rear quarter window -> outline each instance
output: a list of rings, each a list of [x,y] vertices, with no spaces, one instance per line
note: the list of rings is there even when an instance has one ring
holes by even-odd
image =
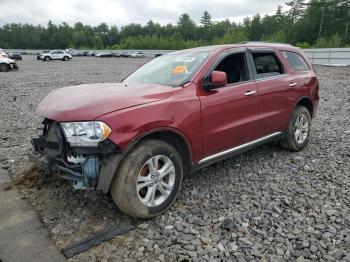
[[[301,55],[297,53],[288,51],[282,51],[283,56],[291,67],[292,67],[294,71],[309,71],[310,69],[305,61]]]

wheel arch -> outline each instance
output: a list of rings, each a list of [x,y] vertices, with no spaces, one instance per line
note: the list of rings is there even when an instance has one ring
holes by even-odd
[[[192,152],[190,144],[185,136],[179,132],[173,129],[169,128],[162,128],[158,129],[155,129],[141,134],[132,140],[126,149],[125,149],[119,154],[113,155],[109,157],[102,166],[98,180],[97,190],[102,190],[105,194],[110,190],[110,186],[112,181],[120,166],[120,164],[127,155],[132,150],[140,143],[148,139],[157,139],[165,142],[173,146],[179,153],[183,162],[185,174],[190,172],[193,164],[192,159]]]
[[[192,166],[192,152],[190,144],[185,136],[176,131],[172,129],[159,129],[157,130],[153,130],[149,132],[147,132],[138,137],[136,141],[139,143],[147,139],[157,139],[165,142],[173,146],[179,153],[182,159],[184,165],[185,171],[185,173],[190,171]]]
[[[314,106],[311,98],[309,97],[301,97],[296,104],[294,108],[297,106],[303,106],[307,108],[310,114],[311,118],[313,118],[313,114]]]

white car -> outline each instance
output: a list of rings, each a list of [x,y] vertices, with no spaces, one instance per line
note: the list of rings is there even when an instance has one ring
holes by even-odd
[[[7,58],[0,57],[0,72],[7,72],[9,70],[18,70],[18,67],[15,61],[11,59]]]
[[[40,59],[44,61],[55,60],[70,61],[68,60],[72,59],[72,55],[64,51],[55,50],[47,53],[44,53],[40,55]]]
[[[134,52],[130,54],[130,57],[135,58],[141,58],[145,57],[145,54],[142,52]]]
[[[0,58],[8,58],[8,55],[5,53],[3,49],[0,49]]]

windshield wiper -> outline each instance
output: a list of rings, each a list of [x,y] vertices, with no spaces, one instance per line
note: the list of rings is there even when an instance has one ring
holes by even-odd
[[[181,84],[180,85],[180,86],[185,87],[184,85],[190,82],[188,79],[187,81],[186,81]]]

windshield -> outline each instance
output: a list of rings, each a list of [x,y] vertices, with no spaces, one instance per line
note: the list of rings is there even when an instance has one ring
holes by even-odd
[[[143,66],[126,78],[123,82],[128,83],[151,83],[167,85],[172,86],[179,86],[184,84],[190,80],[195,73],[209,56],[209,52],[203,51],[182,51],[178,52],[169,54],[158,57]]]

